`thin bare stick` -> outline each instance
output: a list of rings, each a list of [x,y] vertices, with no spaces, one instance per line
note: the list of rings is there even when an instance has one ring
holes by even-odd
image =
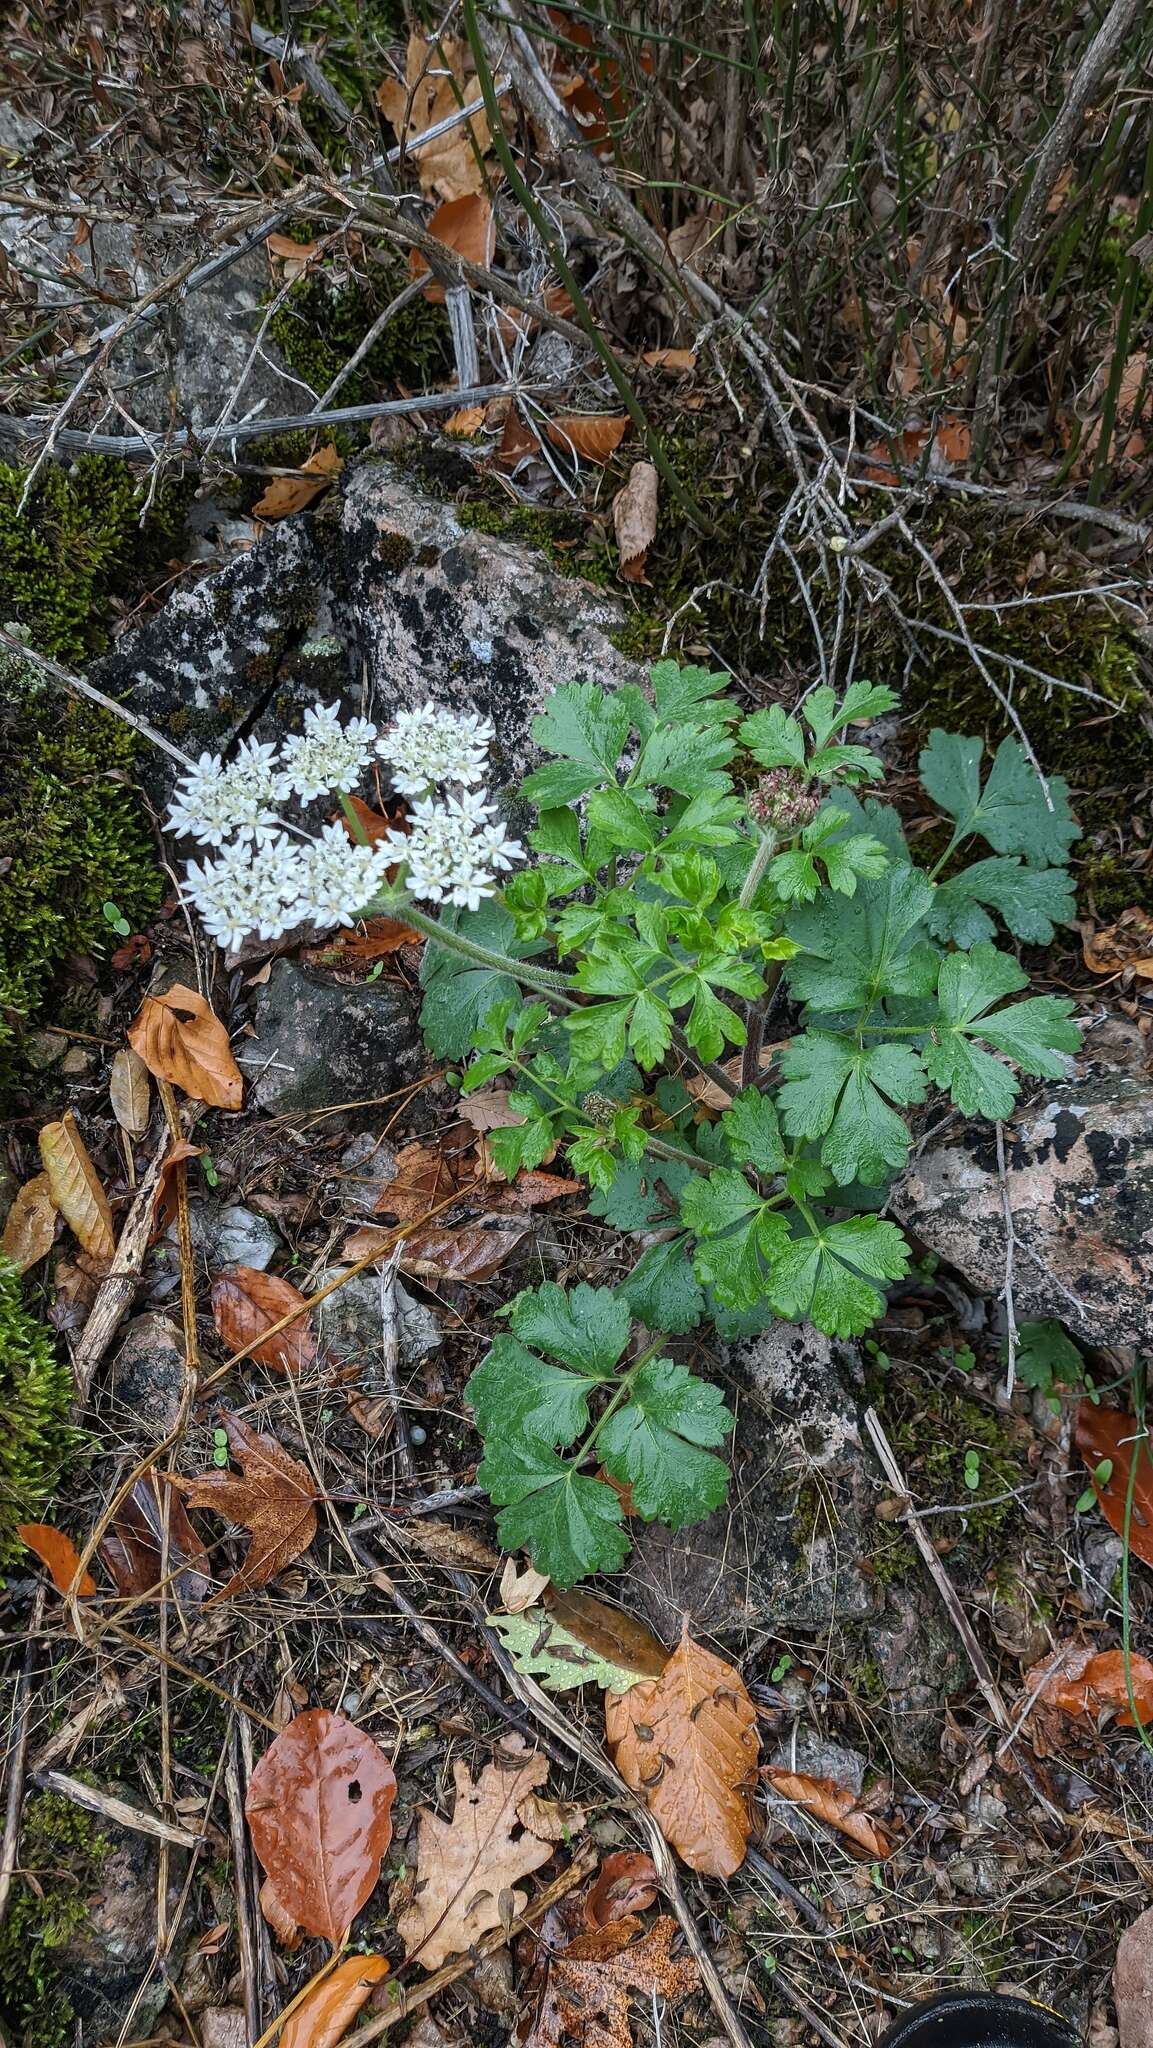
[[[366,358],[390,322],[416,297],[426,288],[427,278],[423,274],[411,279],[378,315],[356,348],[318,401],[318,409],[323,410],[331,405],[336,393]]]
[[[185,1849],[197,1849],[204,1837],[167,1820],[156,1814],[54,1769],[33,1773],[33,1782],[38,1786],[57,1793],[84,1809],[130,1830]]]
[[[50,676],[70,691],[91,701],[118,717],[158,748],[186,768],[192,767],[191,759],[182,751],[126,706],[109,697],[86,679],[32,648],[16,636],[0,627],[0,645]]]
[[[1018,1332],[1014,1296],[1014,1267],[1016,1242],[1011,1199],[1008,1185],[1003,1122],[998,1120],[995,1127],[997,1165],[1006,1235],[1004,1278],[1001,1297],[1004,1304],[1006,1320],[1006,1373],[1005,1388],[1006,1398],[1011,1397],[1014,1387]]]
[[[234,1892],[237,1922],[239,1961],[247,2043],[255,2042],[260,2032],[260,2019],[252,1902],[249,1883],[248,1844],[244,1813],[244,1792],[238,1722],[234,1716],[230,1733],[228,1760],[225,1767],[225,1786],[228,1807],[234,1872]]]

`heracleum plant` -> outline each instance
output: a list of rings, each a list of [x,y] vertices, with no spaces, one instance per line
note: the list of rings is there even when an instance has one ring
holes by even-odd
[[[532,728],[545,760],[520,789],[536,811],[531,869],[481,784],[492,727],[433,705],[401,716],[388,734],[321,709],[279,750],[251,745],[227,766],[205,755],[177,796],[170,822],[221,851],[188,869],[187,892],[220,942],[387,913],[425,933],[423,1035],[436,1056],[462,1062],[465,1092],[510,1075],[520,1123],[487,1135],[495,1165],[510,1178],[560,1150],[591,1185],[590,1211],[624,1234],[662,1232],[617,1289],[547,1285],[521,1294],[467,1390],[486,1448],[479,1476],[499,1508],[500,1537],[565,1586],[591,1571],[617,1569],[628,1550],[620,1488],[640,1516],[683,1527],[724,1501],[728,1470],[717,1453],[733,1423],[720,1395],[638,1332],[682,1333],[709,1319],[723,1336],[751,1334],[778,1317],[845,1337],[866,1331],[909,1262],[901,1229],[879,1213],[912,1145],[907,1115],[937,1088],[963,1115],[1004,1119],[1018,1096],[1017,1072],[1057,1079],[1080,1042],[1068,999],[1026,995],[1027,975],[996,933],[1043,944],[1075,911],[1066,858],[1078,831],[1061,778],[1042,783],[1015,740],[1004,740],[984,777],[982,740],[935,731],[919,760],[922,787],[953,830],[930,870],[915,863],[894,808],[858,794],[883,771],[857,730],[896,704],[887,686],[817,687],[793,717],[777,706],[742,717],[720,676],[665,660],[651,669],[651,692],[570,684],[555,692]],[[410,805],[409,827],[367,847],[347,797],[372,758],[383,758]],[[349,821],[310,839],[281,827],[276,802],[336,791]],[[685,1082],[706,1074],[728,1106],[711,1121]],[[761,1050],[773,1004],[793,1029],[770,1063]],[[976,841],[991,850],[962,868],[954,857]]]

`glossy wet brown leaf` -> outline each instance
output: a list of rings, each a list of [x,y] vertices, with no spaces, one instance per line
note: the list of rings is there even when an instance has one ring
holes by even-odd
[[[519,1248],[530,1234],[530,1225],[525,1223],[488,1229],[479,1224],[442,1229],[432,1227],[413,1233],[403,1241],[400,1262],[401,1271],[424,1279],[479,1284],[490,1280]]]
[[[634,1915],[621,1918],[578,1937],[550,1962],[544,1994],[527,2048],[554,2048],[568,2037],[582,2048],[631,2048],[629,1997],[634,1994],[651,2008],[658,1997],[676,2005],[699,1986],[697,1966],[689,1957],[674,1959],[670,1951],[678,1932],[676,1921],[664,1916],[645,1934],[640,1920]]]
[[[1128,1527],[1130,1553],[1153,1567],[1153,1462],[1148,1445],[1134,1443],[1140,1427],[1133,1417],[1119,1410],[1107,1408],[1086,1398],[1078,1406],[1075,1429],[1075,1444],[1088,1469],[1095,1496],[1110,1527],[1123,1538],[1126,1531],[1126,1503],[1133,1458],[1140,1450]],[[1104,1483],[1095,1476],[1104,1460],[1111,1460],[1112,1470]]]
[[[892,1845],[885,1832],[873,1817],[860,1809],[855,1793],[831,1779],[771,1768],[767,1772],[768,1781],[776,1793],[832,1827],[852,1841],[871,1859],[883,1859],[890,1854]]]
[[[544,1604],[550,1615],[598,1657],[646,1678],[659,1678],[669,1662],[669,1652],[644,1622],[578,1588],[563,1591],[550,1585],[544,1595]]]
[[[212,1591],[209,1562],[178,1492],[157,1473],[138,1479],[131,1492],[119,1505],[98,1552],[122,1597],[131,1598],[149,1593],[165,1578],[176,1599],[194,1603],[206,1600]],[[167,1498],[167,1571],[164,1567],[164,1507]]]
[[[251,508],[256,519],[268,521],[284,518],[305,509],[330,484],[343,468],[343,461],[335,447],[330,444],[319,449],[301,464],[302,475],[274,477],[262,495]]]
[[[203,998],[194,990],[177,983],[164,995],[146,997],[140,1013],[128,1031],[128,1041],[151,1073],[207,1105],[232,1110],[240,1109],[244,1085],[231,1051],[227,1032]]]
[[[142,1138],[148,1127],[151,1105],[151,1089],[148,1071],[143,1061],[130,1045],[119,1049],[113,1059],[109,1080],[109,1096],[117,1122],[130,1138]]]
[[[71,1538],[50,1524],[19,1524],[16,1533],[47,1567],[55,1587],[62,1595],[69,1592],[80,1562],[79,1554]],[[83,1570],[76,1590],[79,1597],[92,1597],[100,1591],[89,1571]]]
[[[626,1693],[606,1695],[606,1736],[612,1757],[625,1782],[642,1795],[663,1835],[690,1868],[708,1875],[730,1877],[744,1860],[751,1825],[750,1792],[759,1754],[756,1711],[738,1671],[685,1635],[658,1680],[643,1680]]]
[[[255,1852],[284,1909],[307,1932],[338,1944],[373,1891],[392,1836],[391,1810],[397,1784],[389,1760],[370,1735],[329,1710],[315,1707],[295,1717],[276,1738],[252,1773],[245,1808]]]
[[[266,1876],[260,1886],[259,1903],[261,1912],[280,1944],[291,1953],[298,1947],[304,1937],[302,1929],[282,1901],[271,1878]]]
[[[600,463],[606,462],[620,444],[631,424],[627,415],[568,415],[550,422],[547,427],[548,439],[559,449],[582,460]]]
[[[448,1821],[424,1810],[418,1818],[415,1885],[412,1896],[397,1915],[395,1925],[405,1944],[406,1955],[431,1972],[450,1955],[466,1952],[482,1934],[522,1912],[528,1898],[517,1882],[550,1860],[553,1845],[522,1829],[518,1806],[547,1780],[548,1762],[543,1755],[526,1751],[519,1737],[509,1737],[500,1746],[496,1760],[486,1765],[474,1783],[467,1765],[458,1758],[453,1765],[456,1793],[453,1815]]]
[[[51,1182],[47,1173],[42,1172],[23,1184],[14,1198],[0,1238],[0,1252],[23,1273],[45,1257],[52,1248],[58,1219],[58,1212],[52,1197]]]
[[[116,1248],[111,1211],[105,1191],[71,1111],[59,1121],[44,1126],[39,1134],[40,1153],[53,1204],[66,1221],[85,1252],[103,1264],[111,1263]]]
[[[619,1851],[605,1856],[595,1881],[581,1903],[585,1925],[590,1931],[631,1915],[641,1913],[654,1903],[659,1889],[659,1879],[655,1865],[649,1857],[639,1852]]]
[[[227,1414],[222,1418],[232,1455],[241,1467],[243,1477],[221,1469],[190,1478],[168,1475],[191,1507],[209,1508],[250,1533],[252,1539],[241,1567],[212,1599],[216,1602],[263,1585],[305,1553],[316,1535],[318,1494],[311,1474],[306,1467],[290,1457],[274,1438],[257,1432],[239,1417]]]
[[[389,1973],[389,1962],[381,1956],[354,1955],[340,1961],[332,1972],[303,2001],[289,2019],[279,2037],[279,2048],[336,2048],[370,1996],[374,1987]]]
[[[215,1326],[230,1353],[254,1346],[249,1355],[255,1361],[296,1377],[317,1363],[317,1339],[308,1323],[306,1298],[291,1283],[277,1275],[240,1265],[230,1273],[217,1276],[212,1282],[211,1301]],[[294,1310],[302,1311],[301,1318],[262,1342],[253,1343],[261,1334]]]

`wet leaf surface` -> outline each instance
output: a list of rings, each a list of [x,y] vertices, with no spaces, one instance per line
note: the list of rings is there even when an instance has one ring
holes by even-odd
[[[405,1942],[406,1954],[432,1971],[449,1956],[465,1951],[485,1932],[502,1924],[502,1918],[522,1912],[528,1898],[518,1882],[550,1859],[553,1845],[525,1830],[517,1809],[548,1779],[548,1761],[542,1754],[526,1752],[519,1738],[508,1738],[501,1746],[497,1760],[486,1765],[475,1782],[466,1764],[458,1759],[453,1766],[456,1795],[451,1820],[423,1811],[418,1820],[415,1888],[412,1899],[396,1916],[396,1929]]]
[[[317,1340],[307,1321],[307,1302],[294,1285],[275,1274],[239,1265],[227,1274],[220,1275],[212,1282],[211,1297],[214,1321],[221,1338],[231,1353],[253,1346],[250,1355],[255,1361],[296,1377],[316,1364],[318,1353]],[[253,1343],[268,1329],[295,1310],[303,1311],[300,1321],[291,1323],[264,1342]]]
[[[254,1848],[284,1910],[308,1933],[339,1943],[374,1889],[392,1836],[391,1811],[397,1784],[388,1758],[371,1737],[338,1714],[315,1707],[297,1716],[274,1741],[252,1773],[245,1809]]]
[[[625,1781],[643,1796],[663,1835],[689,1867],[704,1874],[728,1877],[743,1863],[751,1826],[750,1793],[759,1753],[756,1710],[736,1669],[685,1635],[658,1679],[639,1683],[624,1695],[606,1695],[606,1735],[611,1755]]]
[[[1099,1506],[1111,1528],[1124,1538],[1126,1530],[1126,1503],[1134,1457],[1138,1459],[1128,1526],[1129,1551],[1148,1565],[1153,1565],[1153,1464],[1147,1443],[1138,1444],[1141,1428],[1132,1416],[1085,1399],[1078,1406],[1075,1431],[1076,1448],[1085,1462]],[[1111,1466],[1106,1479],[1097,1478],[1098,1471],[1107,1460]]]
[[[62,1595],[69,1592],[80,1562],[79,1554],[71,1538],[53,1526],[46,1524],[20,1524],[16,1532],[21,1539],[40,1559],[48,1569],[55,1587]],[[86,1569],[81,1575],[77,1588],[78,1596],[84,1598],[96,1595],[100,1588]]]
[[[40,1152],[52,1202],[68,1224],[85,1252],[102,1263],[111,1263],[115,1249],[115,1238],[109,1201],[72,1113],[68,1111],[61,1120],[44,1126],[39,1135]]]
[[[316,1486],[309,1470],[288,1455],[274,1438],[257,1432],[237,1416],[226,1415],[223,1420],[230,1452],[241,1466],[243,1477],[221,1469],[190,1479],[169,1475],[191,1507],[208,1508],[250,1532],[252,1540],[241,1567],[213,1597],[216,1602],[268,1583],[275,1575],[305,1553],[317,1533]]]
[[[207,1105],[230,1110],[240,1109],[244,1083],[231,1051],[227,1031],[198,992],[178,983],[162,996],[146,996],[141,1011],[128,1032],[128,1041],[150,1072]]]

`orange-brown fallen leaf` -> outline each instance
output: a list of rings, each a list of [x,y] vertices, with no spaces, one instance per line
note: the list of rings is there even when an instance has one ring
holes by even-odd
[[[214,1321],[218,1332],[230,1352],[248,1349],[254,1361],[295,1376],[317,1363],[317,1340],[307,1320],[307,1300],[293,1284],[274,1274],[239,1265],[227,1274],[219,1275],[212,1283],[211,1298]],[[260,1333],[298,1309],[301,1317],[262,1343],[253,1343]]]
[[[671,373],[678,373],[695,369],[697,364],[697,356],[694,350],[687,348],[665,347],[643,352],[641,359],[646,365],[663,369]]]
[[[130,1494],[120,1504],[99,1547],[99,1555],[122,1597],[134,1598],[156,1589],[164,1578],[178,1599],[196,1603],[205,1600],[211,1591],[209,1562],[189,1519],[182,1499],[159,1474],[151,1473],[136,1481]]]
[[[53,1205],[66,1220],[84,1251],[101,1264],[111,1263],[116,1246],[109,1202],[71,1110],[61,1120],[44,1126],[39,1133],[39,1150]]]
[[[407,1145],[397,1154],[395,1175],[384,1187],[375,1205],[376,1213],[394,1216],[401,1222],[416,1221],[456,1192],[466,1193],[476,1182],[475,1134],[467,1124],[457,1123],[431,1144],[415,1143]]]
[[[482,192],[470,192],[437,208],[427,223],[427,231],[432,237],[476,267],[486,269],[491,266],[495,252],[495,225],[491,203]],[[421,251],[414,248],[410,254],[410,270],[414,277],[430,274],[430,264]],[[444,304],[444,286],[434,279],[424,288],[423,297],[431,304]]]
[[[377,88],[376,101],[402,144],[410,145],[415,138],[478,96],[475,80],[466,81],[464,71],[465,44],[451,37],[441,37],[433,47],[415,32],[407,42],[405,83],[389,78]],[[473,117],[432,141],[408,152],[416,165],[423,191],[450,202],[483,191],[485,180],[483,160],[492,140],[485,112],[479,110]]]
[[[179,1139],[171,1147],[163,1160],[154,1195],[151,1234],[152,1241],[163,1235],[176,1219],[178,1211],[178,1179],[176,1169],[182,1164],[203,1154],[204,1148],[193,1145],[187,1139]]]
[[[392,1835],[391,1811],[396,1789],[396,1778],[385,1754],[367,1733],[326,1708],[312,1708],[295,1717],[277,1736],[252,1773],[245,1806],[253,1847],[284,1911],[305,1931],[339,1945],[374,1889]]]
[[[508,1224],[492,1229],[476,1224],[452,1228],[430,1227],[413,1233],[403,1241],[400,1262],[402,1272],[426,1279],[478,1283],[491,1279],[528,1237],[530,1225]]]
[[[648,550],[656,534],[658,510],[659,484],[658,472],[652,463],[641,461],[633,464],[625,485],[613,500],[612,511],[620,561],[620,572],[624,581],[643,582]]]
[[[605,1856],[595,1881],[583,1901],[584,1924],[590,1931],[644,1910],[653,1904],[659,1889],[659,1877],[655,1866],[648,1856],[638,1852],[620,1851]]]
[[[330,484],[343,468],[343,461],[333,444],[326,444],[302,463],[301,474],[274,478],[252,508],[253,516],[261,520],[278,520],[305,509]]]
[[[1153,1567],[1153,1461],[1147,1441],[1138,1442],[1139,1426],[1132,1417],[1119,1410],[1107,1408],[1086,1398],[1078,1406],[1075,1427],[1075,1444],[1087,1467],[1099,1506],[1111,1528],[1124,1538],[1127,1532],[1130,1552]],[[1125,1515],[1133,1457],[1139,1458],[1133,1486],[1130,1515]],[[1106,1459],[1112,1463],[1107,1479],[1098,1479],[1097,1472]]]
[[[71,1538],[50,1524],[20,1524],[16,1533],[47,1567],[55,1587],[62,1595],[69,1592],[80,1563],[79,1554]],[[81,1573],[76,1590],[79,1597],[93,1597],[100,1590],[88,1570]]]
[[[319,244],[314,241],[302,243],[289,236],[274,231],[265,237],[266,247],[271,255],[286,262],[304,266],[319,253]]]
[[[282,1946],[291,1953],[299,1946],[303,1938],[303,1931],[281,1899],[271,1878],[265,1876],[259,1891],[259,1902],[261,1913]]]
[[[340,1961],[329,1975],[309,1993],[291,2016],[279,2037],[279,2048],[336,2048],[378,1983],[389,1973],[389,1962],[381,1956],[354,1955]]]
[[[227,1032],[198,992],[177,983],[164,995],[146,997],[140,1013],[128,1032],[128,1041],[151,1072],[209,1106],[233,1110],[241,1108],[244,1084],[231,1052]]]
[[[567,2037],[587,2048],[631,2048],[629,2001],[632,1992],[652,2003],[659,1997],[676,2004],[698,1987],[697,1965],[688,1957],[673,1959],[670,1949],[678,1931],[675,1920],[663,1916],[645,1933],[639,1918],[631,1914],[578,1937],[550,1961],[543,1998],[526,2048],[556,2048]]]
[[[8,1213],[0,1243],[0,1251],[23,1273],[46,1256],[51,1249],[58,1220],[58,1212],[52,1197],[50,1178],[45,1171],[28,1180],[18,1191]]]
[[[360,827],[364,843],[374,845],[391,831],[403,829],[401,818],[389,818],[377,812],[353,793],[347,798]],[[350,823],[342,810],[337,820],[342,825],[351,840],[356,838]]]
[[[443,430],[448,435],[461,438],[473,438],[485,424],[485,410],[483,406],[475,405],[465,407],[450,415],[444,423]]]
[[[342,930],[323,946],[305,949],[302,956],[307,963],[339,968],[342,964],[365,965],[390,956],[406,945],[424,945],[424,935],[400,921],[381,916],[364,919],[362,929]]]
[[[1153,1662],[1143,1656],[1131,1654],[1127,1666],[1123,1650],[1116,1649],[1091,1655],[1077,1677],[1060,1673],[1045,1692],[1046,1700],[1063,1712],[1075,1717],[1096,1715],[1101,1709],[1117,1708],[1116,1726],[1130,1728],[1153,1720]],[[1133,1713],[1131,1704],[1136,1705],[1137,1718]],[[1132,1703],[1130,1699],[1130,1680],[1132,1687]]]
[[[623,1669],[651,1679],[659,1678],[669,1661],[669,1652],[645,1623],[622,1608],[616,1607],[579,1588],[563,1590],[550,1585],[544,1597],[546,1607],[552,1618],[596,1656]]]
[[[547,424],[548,439],[559,449],[582,460],[605,463],[627,433],[630,422],[627,415],[584,415],[561,417]]]
[[[466,1952],[483,1933],[522,1913],[528,1898],[517,1882],[550,1860],[554,1845],[531,1834],[519,1818],[518,1807],[548,1778],[548,1760],[540,1753],[528,1753],[519,1737],[507,1737],[499,1746],[496,1760],[486,1765],[475,1782],[463,1760],[453,1762],[456,1797],[451,1821],[422,1810],[418,1818],[415,1884],[411,1899],[396,1915],[396,1928],[405,1943],[405,1954],[431,1972],[450,1955]]]
[[[641,1793],[663,1835],[690,1868],[707,1875],[730,1877],[744,1861],[751,1825],[750,1794],[759,1754],[756,1711],[738,1671],[685,1635],[657,1680],[641,1682],[624,1694],[605,1694],[606,1734],[610,1752],[625,1782]]]
[[[1082,948],[1085,965],[1095,974],[1115,976],[1127,970],[1141,979],[1153,979],[1153,915],[1135,905],[1124,912],[1114,924],[1084,936]]]
[[[884,1831],[872,1817],[861,1810],[852,1791],[830,1779],[770,1767],[766,1773],[769,1783],[778,1794],[843,1834],[874,1860],[887,1858],[892,1845]]]
[[[506,417],[500,443],[493,457],[493,466],[500,470],[512,471],[525,458],[539,452],[541,444],[537,435],[524,421],[514,406]]]
[[[209,1508],[250,1533],[252,1541],[239,1569],[212,1598],[212,1604],[265,1584],[306,1552],[317,1533],[316,1503],[320,1497],[309,1469],[289,1456],[274,1438],[257,1432],[236,1415],[222,1417],[232,1455],[241,1466],[242,1477],[220,1469],[191,1478],[167,1475],[192,1507]]]

